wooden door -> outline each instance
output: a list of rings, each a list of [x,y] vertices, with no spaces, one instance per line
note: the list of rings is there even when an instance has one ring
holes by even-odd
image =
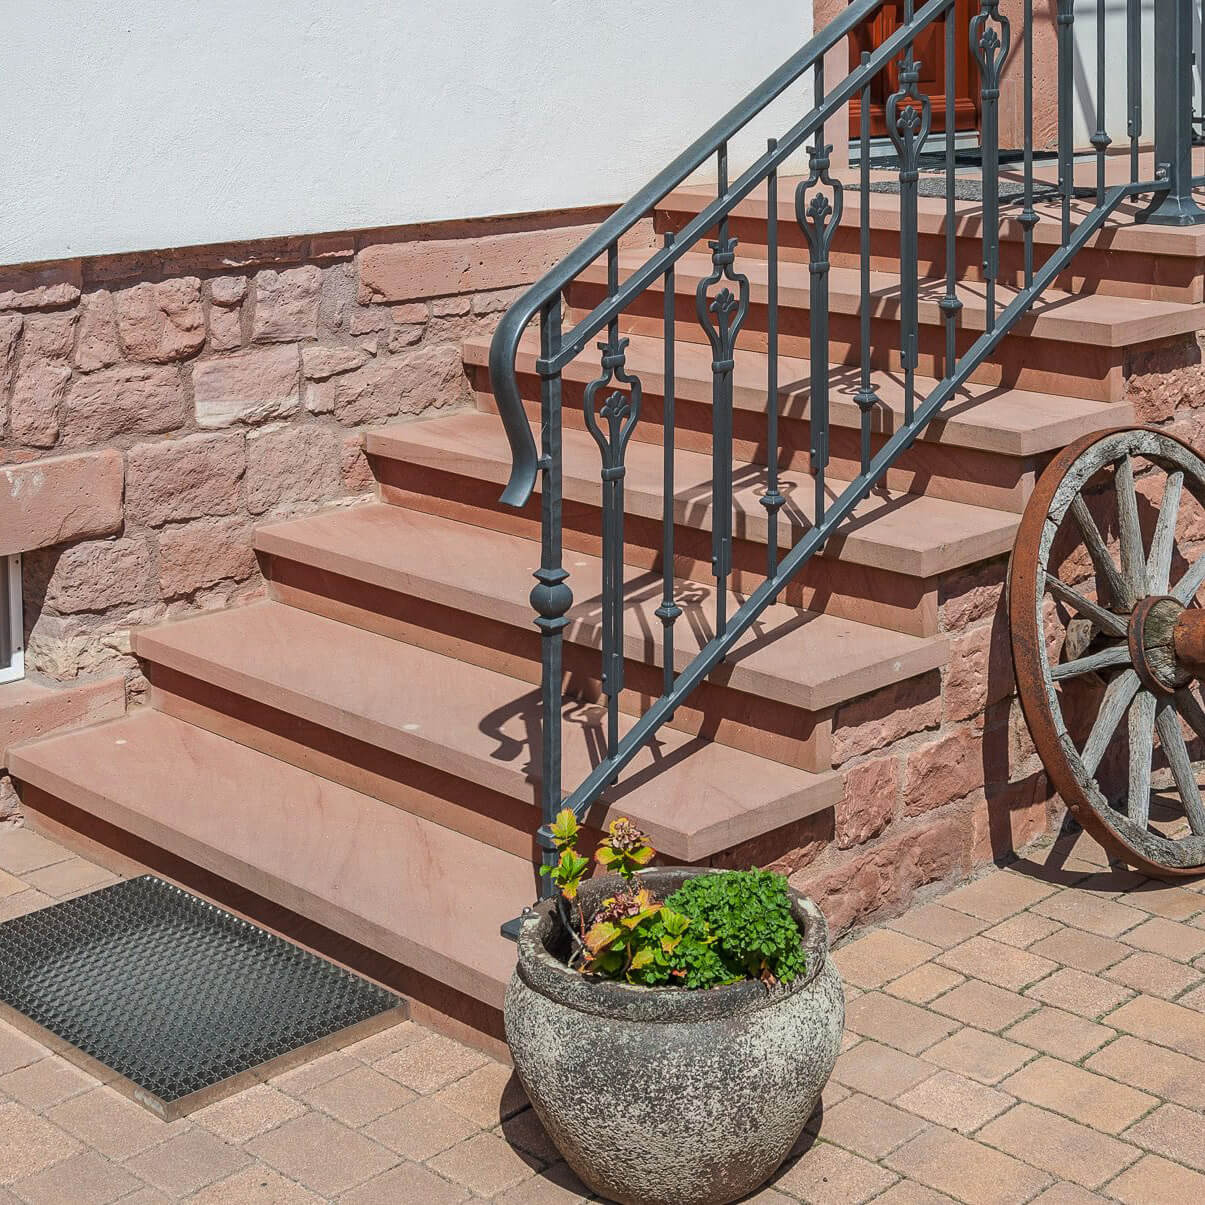
[[[978,75],[969,46],[969,22],[978,5],[969,0],[956,0],[953,11],[955,22],[955,131],[977,130],[979,119]],[[917,89],[930,99],[932,110],[931,133],[945,132],[945,54],[945,17],[932,23],[916,40],[913,54],[922,63]],[[902,24],[903,6],[901,0],[888,0],[873,17],[850,37],[850,68],[858,67],[862,51],[874,51]],[[871,88],[870,131],[872,137],[886,136],[885,109],[887,99],[899,86],[899,58],[873,79]],[[851,139],[860,136],[860,98],[858,94],[850,102]]]

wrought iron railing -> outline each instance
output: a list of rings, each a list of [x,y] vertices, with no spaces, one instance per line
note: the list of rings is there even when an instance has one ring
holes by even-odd
[[[489,372],[514,461],[502,502],[521,507],[539,487],[543,546],[531,599],[542,638],[541,848],[551,857],[550,820],[565,805],[582,817],[634,756],[729,653],[753,623],[907,449],[1123,202],[1142,195],[1151,197],[1137,220],[1181,225],[1205,220],[1192,199],[1193,39],[1191,0],[1155,0],[1154,167],[1141,179],[1143,126],[1139,0],[1129,0],[1125,25],[1129,178],[1110,184],[1106,86],[1109,64],[1104,0],[1097,0],[1095,125],[1087,152],[1075,150],[1074,0],[1057,0],[1057,179],[1035,172],[1032,0],[1026,0],[1018,38],[996,0],[983,0],[970,22],[970,46],[977,67],[981,139],[981,261],[978,277],[986,312],[982,333],[959,352],[958,217],[956,197],[961,180],[955,153],[956,0],[904,1],[901,25],[839,81],[825,84],[825,56],[867,21],[885,0],[856,0],[528,291],[502,319],[491,346]],[[562,559],[562,373],[600,333],[601,371],[584,392],[584,423],[600,449],[602,530],[602,671],[607,717],[605,748],[587,778],[566,792],[561,781],[562,642],[573,597]],[[624,667],[624,456],[641,414],[643,384],[628,368],[620,318],[644,293],[664,288],[663,561],[663,692],[625,733],[618,719]],[[716,585],[715,633],[679,672],[674,655],[674,627],[682,612],[675,598],[675,264],[706,240],[713,270],[696,288],[697,318],[712,349],[712,564]],[[728,220],[737,206],[764,187],[766,203],[766,480],[762,498],[768,525],[765,580],[729,615],[727,585],[733,571],[733,353],[750,311],[749,279],[739,271]],[[810,469],[816,485],[812,525],[780,556],[779,419],[778,193],[781,167],[808,139],[809,174],[796,185],[795,208],[809,264]],[[872,341],[870,269],[871,103],[873,81],[892,63],[898,63],[898,86],[885,103],[886,128],[894,149],[900,212],[899,358],[904,384],[904,422],[873,452],[871,431],[878,398],[871,367],[887,350]],[[829,255],[851,190],[859,197],[860,317],[860,472],[835,498],[829,494]],[[944,179],[945,283],[939,304],[944,333],[943,377],[922,396],[917,389],[921,291],[917,202],[923,152],[932,135],[933,105],[919,87],[918,37],[943,18],[945,42]],[[716,161],[716,196],[621,279],[619,241],[710,159]],[[735,179],[730,179],[728,145],[770,103],[810,74],[814,106]],[[1019,192],[1001,200],[999,112],[1002,72],[1020,44],[1023,119]],[[522,400],[515,361],[524,331],[539,318],[540,415],[538,448]],[[856,98],[860,103],[857,175],[834,173],[824,129]],[[607,263],[606,297],[567,331],[562,323],[567,289],[600,258]],[[1025,265],[1000,304],[1001,206],[1017,205]],[[1039,264],[1034,250],[1039,201],[1062,216],[1059,237]],[[1095,160],[1095,185],[1076,186],[1076,159],[1085,178]]]

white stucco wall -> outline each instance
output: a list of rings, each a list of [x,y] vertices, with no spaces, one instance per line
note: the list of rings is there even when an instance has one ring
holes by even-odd
[[[6,0],[0,50],[0,262],[11,263],[131,250],[622,201],[799,46],[811,32],[810,0],[605,0],[227,0]],[[732,154],[736,168],[807,104],[801,90]]]
[[[1085,147],[1096,128],[1098,7],[1097,0],[1074,0],[1073,89],[1075,115],[1075,145]],[[1129,147],[1129,136],[1127,130],[1128,104],[1127,6],[1124,0],[1106,0],[1104,8],[1105,50],[1105,129],[1115,147]],[[1142,141],[1150,143],[1154,134],[1154,0],[1141,0],[1141,69],[1143,122]]]

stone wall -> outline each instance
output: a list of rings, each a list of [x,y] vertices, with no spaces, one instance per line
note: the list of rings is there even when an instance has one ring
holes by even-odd
[[[465,335],[492,326],[517,292],[565,253],[600,217],[591,210],[571,214],[339,234],[83,260],[0,270],[0,455],[13,497],[39,483],[78,519],[81,502],[48,483],[65,474],[88,499],[90,523],[73,522],[26,544],[25,591],[28,672],[35,682],[70,682],[122,671],[136,693],[144,686],[129,650],[129,628],[253,597],[263,588],[251,542],[255,524],[365,495],[374,484],[361,448],[364,428],[468,403],[460,347]],[[104,504],[92,498],[87,481],[106,480]]]

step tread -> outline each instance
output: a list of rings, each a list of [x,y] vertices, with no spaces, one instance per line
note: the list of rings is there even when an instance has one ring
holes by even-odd
[[[864,500],[825,548],[825,556],[918,577],[930,577],[1010,551],[1020,517],[1014,514],[900,491],[882,491]],[[509,475],[511,457],[501,422],[492,414],[464,412],[373,430],[366,434],[367,451],[373,455],[502,484]],[[659,445],[632,440],[626,452],[625,512],[658,520],[662,517],[663,453]],[[675,451],[676,520],[679,524],[707,530],[710,526],[712,466],[710,455]],[[565,499],[599,506],[599,450],[588,432],[563,430],[563,488]],[[759,501],[765,487],[765,467],[739,463],[735,467],[735,536],[764,544],[767,537],[766,513]],[[780,490],[788,499],[780,514],[779,543],[785,549],[791,547],[810,526],[814,505],[814,482],[811,475],[792,470],[780,472]],[[827,484],[831,498],[839,495],[847,483],[829,476]]]
[[[526,629],[534,622],[529,596],[541,549],[534,541],[398,506],[372,504],[268,525],[256,531],[258,550],[470,613],[481,614]],[[710,680],[816,712],[944,664],[948,649],[945,637],[917,637],[828,615],[777,604],[770,607]],[[634,661],[663,665],[662,625],[654,614],[662,595],[661,573],[626,565],[625,650]],[[601,646],[600,606],[601,560],[573,551],[565,559],[575,600],[566,637],[594,649]],[[674,591],[685,611],[675,628],[675,661],[681,669],[714,632],[715,585],[679,580]],[[737,596],[732,595],[729,614],[736,608]]]
[[[539,758],[530,737],[539,711],[539,693],[526,682],[297,608],[268,602],[216,612],[137,632],[134,651],[149,660],[532,805],[538,805]],[[638,754],[589,820],[598,827],[623,814],[650,833],[657,847],[670,856],[695,861],[832,805],[841,794],[840,775],[812,773],[664,728],[654,744]],[[575,788],[592,770],[606,723],[601,707],[570,703],[565,710],[563,762],[565,788]],[[634,719],[621,716],[621,732],[633,726]]]
[[[120,720],[48,738],[10,753],[10,770],[18,778],[189,861],[377,949],[461,991],[498,1006],[514,961],[513,947],[498,937],[498,926],[535,897],[535,877],[527,860],[491,847],[178,719],[144,708]]]
[[[1176,227],[1133,222],[1133,216],[1144,208],[1146,199],[1140,198],[1120,206],[1115,216],[1086,245],[1112,251],[1135,252],[1190,258],[1205,258],[1205,226]],[[658,203],[657,212],[695,215],[716,199],[714,187],[685,184]],[[870,221],[873,229],[899,231],[900,222],[899,194],[875,191],[870,194]],[[944,197],[917,196],[918,228],[922,234],[945,235],[946,202]],[[1038,203],[1034,207],[1040,219],[1034,228],[1035,245],[1058,245],[1061,240],[1061,204]],[[981,236],[983,205],[979,200],[955,199],[958,236],[970,238]],[[795,189],[804,177],[780,177],[778,207],[780,227],[795,227]],[[764,219],[766,214],[766,187],[763,183],[733,209],[733,216],[740,219]],[[860,220],[860,196],[856,175],[851,175],[845,186],[842,225],[857,226]],[[1022,242],[1023,230],[1014,213],[1006,210],[1001,219],[1001,239]],[[1077,198],[1072,209],[1073,227],[1089,214],[1094,202]],[[1019,181],[1024,179],[1017,168],[1001,168],[1001,179]],[[896,173],[874,172],[874,180],[898,180]],[[1038,179],[1035,186],[1041,188],[1048,182]]]
[[[1047,288],[1030,313],[1019,321],[1013,333],[1048,339],[1107,347],[1122,347],[1205,328],[1205,307],[1192,303],[1124,297],[1095,293],[1073,294]],[[860,269],[834,266],[829,273],[830,313],[856,316],[862,304]],[[779,304],[786,309],[808,310],[810,302],[810,269],[807,263],[782,262],[779,266]],[[898,275],[874,270],[870,274],[871,314],[877,318],[899,319],[900,279]],[[697,284],[712,273],[710,254],[691,251],[679,258],[675,273],[675,293],[693,300]],[[982,331],[986,324],[985,284],[963,280],[955,286],[963,307],[958,316],[959,327]],[[919,317],[923,325],[942,325],[944,320],[938,304],[946,289],[943,279],[921,281]],[[738,260],[738,270],[749,278],[751,301],[765,303],[768,263],[751,255]],[[619,263],[620,281],[647,262],[648,250],[620,252]],[[578,282],[607,287],[606,263],[594,263],[577,276]],[[996,288],[997,314],[1015,297],[1016,290],[1000,283]],[[660,296],[664,284],[660,278],[647,292]]]
[[[968,382],[919,436],[924,441],[1014,456],[1027,456],[1060,449],[1082,435],[1133,422],[1133,409],[1128,403],[1108,403]],[[712,358],[709,346],[680,341],[675,348],[675,397],[710,405],[712,398]],[[763,352],[739,348],[734,354],[734,406],[764,414],[769,356]],[[810,361],[799,357],[779,356],[780,414],[785,418],[807,419],[810,400]],[[652,397],[664,395],[664,343],[659,337],[628,335],[627,365]],[[870,374],[882,405],[873,411],[872,430],[887,436],[902,425],[904,414],[903,380],[898,373],[877,369]],[[848,366],[833,366],[830,382],[830,420],[836,426],[860,428],[862,414],[853,397],[860,387],[860,369]],[[592,348],[566,367],[565,378],[584,384],[598,376],[598,364]],[[521,342],[516,362],[519,373],[534,376],[539,349],[538,334],[529,331]],[[473,335],[464,342],[464,361],[476,368],[488,368],[489,337]],[[938,381],[917,376],[917,395],[924,398],[936,388]]]

